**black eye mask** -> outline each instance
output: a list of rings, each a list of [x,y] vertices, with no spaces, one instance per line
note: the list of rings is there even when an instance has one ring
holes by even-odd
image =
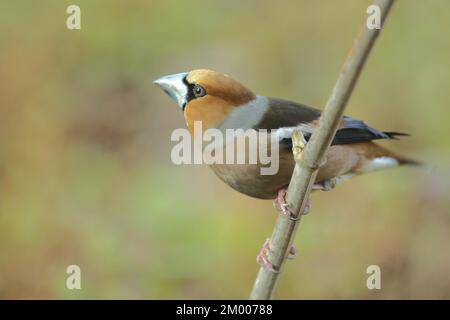
[[[183,82],[187,87],[187,92],[186,101],[183,106],[182,109],[184,110],[187,103],[188,103],[192,100],[197,98],[197,97],[194,92],[194,88],[197,86],[194,84],[192,84],[187,81],[187,76],[183,78]],[[206,92],[205,93],[206,95]]]

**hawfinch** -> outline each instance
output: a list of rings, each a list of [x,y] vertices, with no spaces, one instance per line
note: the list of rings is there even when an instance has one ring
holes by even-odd
[[[210,128],[225,129],[265,129],[279,139],[279,171],[272,175],[262,175],[260,170],[261,164],[210,164],[212,169],[218,177],[234,189],[249,196],[262,199],[276,198],[280,190],[284,190],[288,185],[295,165],[292,152],[292,141],[290,137],[294,128],[300,129],[307,141],[317,126],[321,111],[315,108],[291,101],[257,95],[237,81],[226,75],[210,70],[201,69],[162,77],[153,82],[166,92],[178,105],[183,112],[190,133],[195,137],[194,122],[201,121],[203,131]],[[326,160],[319,170],[313,189],[327,190],[327,188],[354,176],[381,169],[406,164],[415,164],[415,161],[400,156],[374,143],[373,140],[382,139],[393,139],[397,136],[406,135],[401,133],[380,131],[369,126],[360,120],[345,115],[326,155]]]

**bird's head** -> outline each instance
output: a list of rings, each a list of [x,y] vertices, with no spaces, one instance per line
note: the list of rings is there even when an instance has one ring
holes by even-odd
[[[175,74],[162,77],[153,82],[161,88],[173,99],[184,112],[185,119],[188,127],[192,133],[194,121],[202,121],[202,129],[217,128],[226,119],[235,108],[245,105],[256,98],[256,95],[250,90],[237,81],[226,75],[210,70],[200,69],[184,73]]]

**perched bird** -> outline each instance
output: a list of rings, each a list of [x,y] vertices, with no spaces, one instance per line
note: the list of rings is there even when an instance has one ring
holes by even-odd
[[[294,128],[299,128],[307,141],[317,127],[321,111],[315,108],[291,101],[257,95],[237,81],[226,75],[210,70],[201,69],[162,77],[153,82],[159,86],[174,100],[183,111],[188,128],[194,136],[194,121],[201,121],[203,129],[213,128],[224,129],[266,129],[278,137],[280,143],[278,172],[273,175],[261,175],[260,170],[261,164],[212,164],[211,168],[219,178],[236,190],[252,197],[264,199],[276,198],[280,205],[284,205],[284,191],[289,183],[295,163],[293,158],[291,134]],[[383,139],[394,139],[405,134],[394,132],[380,131],[369,126],[361,120],[344,116],[326,155],[326,161],[319,170],[313,189],[326,190],[338,183],[354,176],[381,169],[406,164],[416,164],[415,161],[398,155],[376,144],[372,140]]]

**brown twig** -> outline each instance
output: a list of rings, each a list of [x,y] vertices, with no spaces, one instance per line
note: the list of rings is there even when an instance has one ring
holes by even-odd
[[[293,138],[293,151],[296,164],[287,192],[287,201],[291,216],[287,217],[280,214],[277,220],[270,240],[268,258],[271,264],[271,268],[261,266],[249,299],[270,299],[272,295],[281,270],[293,241],[298,223],[302,215],[319,167],[325,159],[326,152],[335,134],[342,117],[346,105],[366,60],[381,29],[368,29],[365,22],[357,37],[344,64],[336,84],[320,118],[318,129],[313,133],[310,140],[304,149],[302,137],[300,131],[295,131]],[[375,0],[373,4],[380,8],[382,26],[394,0]]]

